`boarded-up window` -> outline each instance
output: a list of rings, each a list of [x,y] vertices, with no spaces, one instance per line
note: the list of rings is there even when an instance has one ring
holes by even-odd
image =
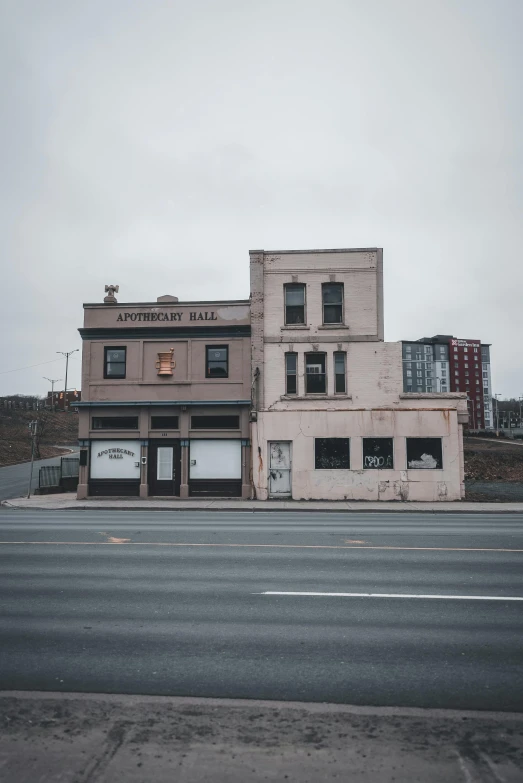
[[[393,469],[393,438],[379,437],[381,438],[363,438],[363,465],[364,469]]]
[[[407,464],[408,469],[442,469],[442,438],[406,438]]]
[[[315,438],[315,469],[350,469],[350,438]]]

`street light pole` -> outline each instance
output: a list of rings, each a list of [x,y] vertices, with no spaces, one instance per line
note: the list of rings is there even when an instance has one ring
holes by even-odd
[[[52,387],[51,408],[51,412],[54,412],[54,384],[63,379],[52,379],[48,378],[45,376],[42,377],[47,380],[51,383]]]
[[[496,420],[497,422],[496,427],[497,433],[499,436],[499,402],[498,397],[501,396],[499,393],[494,395],[494,398],[497,404],[496,405]]]
[[[75,352],[76,352],[80,349],[75,349],[68,352],[58,351],[56,352],[65,356],[66,358],[65,386],[64,393],[64,412],[68,409],[67,400],[67,388],[68,366],[69,356]]]
[[[29,428],[31,436],[31,453],[30,472],[28,490],[27,494],[27,498],[30,498],[32,485],[33,469],[34,460],[35,442],[37,434],[38,420],[34,420],[29,423]]]

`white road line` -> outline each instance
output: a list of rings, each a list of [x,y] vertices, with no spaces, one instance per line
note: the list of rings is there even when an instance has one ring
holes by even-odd
[[[342,597],[365,598],[431,599],[452,600],[471,600],[494,601],[523,601],[523,597],[493,596],[457,595],[414,594],[390,594],[368,593],[316,592],[278,591],[266,591],[261,593],[253,593],[253,595],[283,596]]]

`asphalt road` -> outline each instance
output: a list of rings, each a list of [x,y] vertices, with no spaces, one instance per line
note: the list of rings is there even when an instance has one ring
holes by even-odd
[[[0,468],[0,500],[5,500],[25,496],[27,493],[30,474],[30,462]],[[32,490],[38,487],[39,473],[39,468],[46,465],[56,465],[60,464],[60,457],[42,460],[35,460],[33,465]],[[73,453],[61,455],[64,456],[73,456]]]
[[[523,515],[371,514],[308,512],[30,512],[1,509],[0,522],[0,689],[100,692],[291,700],[389,706],[406,706],[523,711],[523,599],[523,582]]]

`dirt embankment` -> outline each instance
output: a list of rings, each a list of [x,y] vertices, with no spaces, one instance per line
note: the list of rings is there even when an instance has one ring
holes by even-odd
[[[41,459],[56,456],[65,452],[57,448],[57,445],[76,446],[78,437],[78,415],[73,413],[53,413],[45,411],[0,410],[0,466],[5,466],[31,460],[31,440],[28,426],[30,421],[38,420],[38,434],[35,452],[35,459]]]
[[[464,439],[465,476],[468,481],[523,482],[523,445],[502,439],[489,441],[470,437]]]

